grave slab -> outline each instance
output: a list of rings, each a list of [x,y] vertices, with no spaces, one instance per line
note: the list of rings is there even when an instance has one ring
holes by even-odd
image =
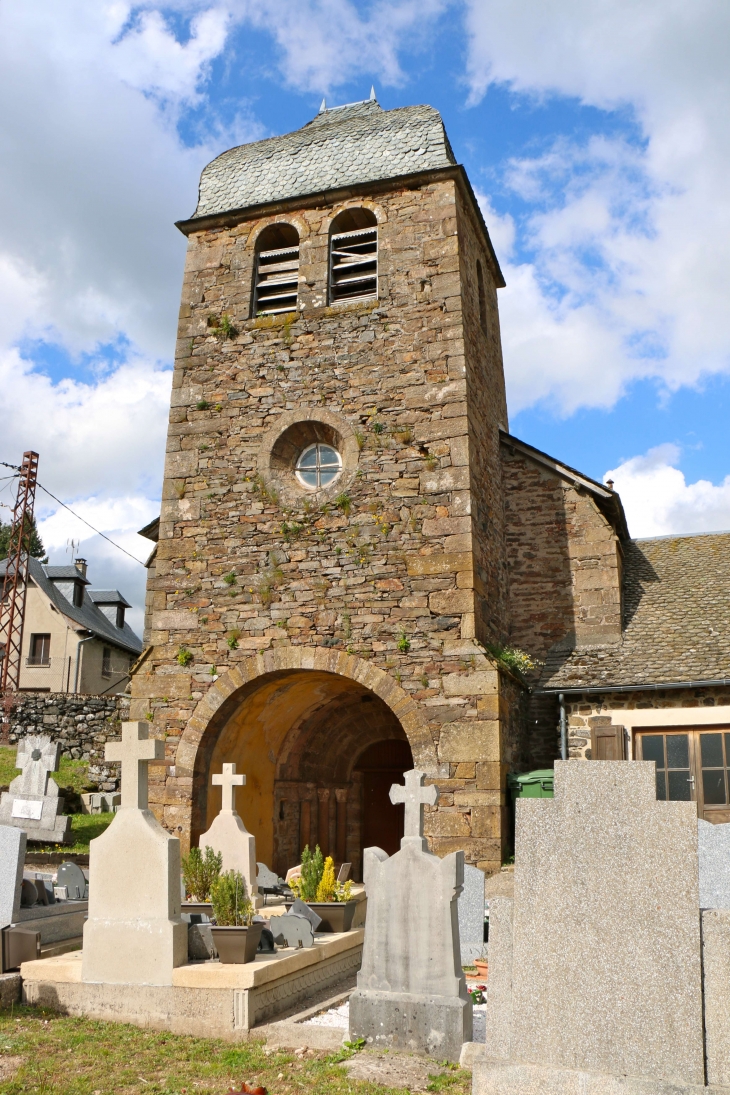
[[[442,859],[429,853],[423,834],[423,806],[437,801],[437,787],[423,787],[425,773],[414,770],[405,774],[405,786],[394,785],[391,789],[391,802],[405,802],[405,831],[400,851],[391,857],[377,847],[364,850],[364,877],[368,906],[362,968],[358,975],[358,986],[350,1000],[350,1038],[364,1038],[378,1047],[396,1047],[458,1061],[462,1043],[472,1039],[472,1009],[461,968],[457,901],[463,882],[464,852],[455,852]]]
[[[121,742],[107,743],[105,751],[106,760],[122,761],[121,806],[105,833],[90,842],[89,917],[84,927],[83,956],[83,981],[110,984],[171,985],[173,969],[187,961],[187,926],[181,919],[180,894],[180,845],[178,839],[166,832],[148,808],[147,767],[150,761],[164,759],[164,743],[149,738],[148,723],[123,723]]]
[[[471,965],[475,959],[481,955],[484,946],[485,876],[484,871],[465,863],[463,888],[458,900],[458,910],[461,965]]]
[[[704,1081],[703,1019],[699,915],[697,816],[694,802],[656,801],[654,765],[647,762],[555,762],[555,799],[517,800],[515,875],[512,948],[505,933],[490,934],[490,981],[511,964],[511,1028],[508,1064],[475,1082],[475,1092],[511,1092],[511,1065],[539,1065],[543,1078],[551,1070],[571,1072],[565,1081],[547,1078],[545,1090],[573,1090],[573,1073],[630,1077],[656,1084],[702,1085]]]
[[[310,949],[278,950],[276,954],[258,954],[253,964],[225,965],[216,961],[192,963],[173,969],[171,985],[90,983],[82,979],[82,957],[79,952],[22,964],[23,1002],[68,1014],[102,1020],[128,1023],[145,1028],[239,1042],[257,1036],[256,1026],[306,1004],[311,997],[353,975],[361,963],[363,931],[351,932],[317,938]]]
[[[29,735],[19,743],[16,756],[16,766],[23,771],[9,784],[9,790],[0,796],[0,824],[24,829],[30,841],[62,843],[71,841],[71,819],[61,813],[63,802],[58,786],[52,778],[51,773],[59,769],[61,743],[52,743],[49,737],[40,735]]]
[[[209,829],[199,837],[199,847],[203,849],[208,846],[222,855],[222,871],[238,870],[244,877],[249,895],[252,899],[255,907],[259,907],[261,903],[258,892],[255,838],[246,828],[235,807],[236,788],[246,785],[245,774],[236,774],[236,763],[224,763],[222,773],[212,775],[212,784],[222,788],[222,807]]]

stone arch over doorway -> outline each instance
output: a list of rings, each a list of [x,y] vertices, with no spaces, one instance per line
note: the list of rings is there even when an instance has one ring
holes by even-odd
[[[210,786],[210,773],[226,761],[234,761],[247,777],[247,786],[239,795],[239,812],[257,839],[257,856],[280,873],[298,861],[303,843],[317,843],[337,860],[352,860],[354,875],[359,876],[363,834],[363,789],[365,777],[357,762],[373,747],[391,742],[399,757],[435,776],[437,769],[436,751],[428,728],[412,698],[386,673],[365,660],[336,650],[286,647],[246,659],[215,682],[190,719],[177,748],[176,777],[191,780],[191,843],[195,843],[219,808],[219,792]]]

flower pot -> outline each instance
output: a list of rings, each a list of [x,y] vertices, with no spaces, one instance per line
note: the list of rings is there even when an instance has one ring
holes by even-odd
[[[322,919],[322,923],[318,926],[317,931],[322,932],[340,933],[350,931],[358,901],[353,900],[345,902],[306,902],[307,906],[317,913]],[[287,911],[291,908],[292,902],[286,902]]]
[[[473,961],[477,971],[477,976],[486,981],[488,977],[488,961],[481,959]]]
[[[209,902],[185,901],[181,903],[181,913],[194,914],[204,914],[212,919],[212,904]]]
[[[220,962],[224,964],[238,964],[254,961],[264,925],[260,922],[256,922],[247,927],[239,926],[222,926],[212,925],[211,931],[213,942],[219,956]]]

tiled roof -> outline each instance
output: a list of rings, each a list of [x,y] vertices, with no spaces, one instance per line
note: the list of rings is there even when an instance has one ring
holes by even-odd
[[[45,566],[32,556],[29,560],[31,578],[61,613],[100,639],[139,656],[143,648],[143,644],[126,622],[122,628],[117,628],[94,603],[94,593],[85,589],[83,604],[77,607],[65,597],[50,578],[72,578],[83,580],[78,570],[74,566],[60,567]],[[7,560],[0,560],[0,577],[4,576]],[[128,603],[121,598],[123,604]]]
[[[206,166],[201,177],[198,204],[194,219],[336,188],[377,181],[450,166],[456,163],[439,112],[430,106],[420,105],[384,111],[375,100],[322,111],[301,129],[288,134],[240,146],[227,151]]]
[[[62,579],[79,581],[86,585],[91,584],[81,573],[77,567],[73,565],[56,566],[44,565],[44,574],[50,579]]]
[[[730,532],[627,541],[624,545],[624,631],[621,643],[573,650],[552,650],[542,674],[539,689],[678,683],[691,681],[730,680]]]

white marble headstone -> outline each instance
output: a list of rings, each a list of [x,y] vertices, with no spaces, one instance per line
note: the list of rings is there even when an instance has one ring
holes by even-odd
[[[25,858],[27,837],[23,830],[11,826],[0,825],[0,928],[8,926],[17,919],[20,906],[20,895],[23,877],[23,870]]]

